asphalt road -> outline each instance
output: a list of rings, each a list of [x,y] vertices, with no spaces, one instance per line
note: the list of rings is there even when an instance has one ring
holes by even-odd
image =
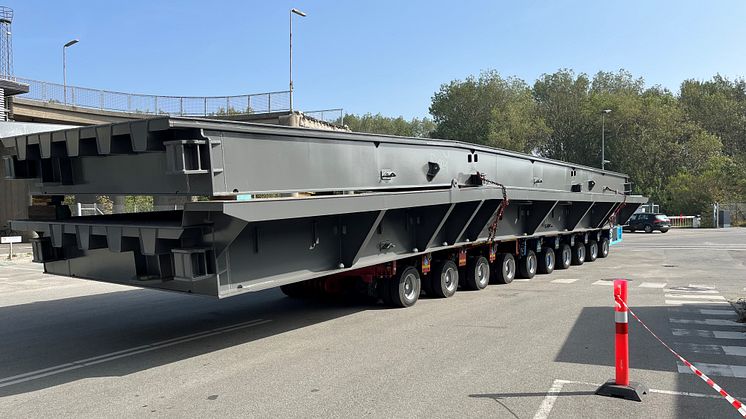
[[[631,377],[653,389],[640,403],[593,395],[598,385],[613,376],[613,318],[610,278],[629,278],[630,306],[660,337],[738,398],[746,396],[746,329],[723,298],[746,296],[746,229],[625,234],[624,243],[612,247],[610,257],[549,275],[475,292],[462,291],[447,300],[423,299],[409,309],[288,299],[276,290],[218,300],[42,275],[39,264],[0,261],[0,417],[360,417],[569,417],[739,417],[734,408],[703,382],[680,366],[672,355],[630,318]]]

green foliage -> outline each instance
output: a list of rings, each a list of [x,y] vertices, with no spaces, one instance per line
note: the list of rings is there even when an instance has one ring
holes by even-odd
[[[433,121],[427,118],[420,119],[416,117],[409,121],[401,117],[386,117],[380,114],[372,114],[368,113],[363,115],[346,114],[344,117],[344,124],[348,126],[352,131],[413,137],[428,137],[435,127]]]
[[[602,109],[612,110],[604,116],[607,169],[629,174],[635,192],[646,195],[672,213],[702,213],[711,202],[746,201],[746,80],[731,81],[720,76],[704,82],[689,80],[683,82],[679,96],[657,86],[646,88],[644,80],[624,70],[598,73],[591,77],[564,68],[554,73],[541,75],[531,88],[521,79],[501,77],[495,70],[445,84],[433,96],[430,112],[437,126],[432,136],[490,145],[596,167],[600,167],[601,153]]]
[[[496,71],[484,72],[478,77],[468,77],[465,81],[457,80],[441,86],[439,91],[433,95],[430,111],[437,126],[432,137],[452,139],[528,152],[533,151],[537,145],[536,140],[547,133],[547,128],[538,114],[536,104],[532,98],[531,91],[526,83],[516,78],[503,79]]]

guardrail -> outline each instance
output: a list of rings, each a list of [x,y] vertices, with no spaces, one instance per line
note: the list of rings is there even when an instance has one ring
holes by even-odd
[[[44,102],[61,104],[107,111],[142,114],[156,114],[176,116],[216,116],[279,112],[289,111],[289,91],[282,91],[232,96],[167,96],[136,94],[85,88],[16,77],[14,81],[29,84],[29,92],[18,97]]]

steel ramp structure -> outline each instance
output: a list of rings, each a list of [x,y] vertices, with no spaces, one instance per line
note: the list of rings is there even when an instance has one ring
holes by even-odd
[[[35,260],[43,263],[48,273],[144,287],[224,297],[313,279],[356,275],[377,266],[418,265],[423,256],[475,255],[513,248],[518,256],[548,247],[607,241],[612,222],[623,223],[647,198],[630,195],[626,175],[463,142],[348,133],[187,118],[161,117],[130,122],[72,129],[0,139],[10,153],[2,159],[6,179],[36,179],[36,192],[41,195],[185,195],[211,198],[185,204],[183,211],[175,211],[12,221],[13,230],[36,231],[41,237],[33,242]],[[238,194],[273,194],[271,198],[236,201]],[[281,196],[299,192],[300,196]]]

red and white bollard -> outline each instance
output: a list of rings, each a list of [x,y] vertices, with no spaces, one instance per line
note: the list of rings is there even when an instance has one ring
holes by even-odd
[[[627,280],[617,279],[613,284],[615,324],[615,378],[608,381],[597,390],[595,394],[606,396],[623,398],[629,400],[642,401],[641,396],[647,393],[648,389],[643,385],[639,383],[629,381],[629,352],[628,329]]]

